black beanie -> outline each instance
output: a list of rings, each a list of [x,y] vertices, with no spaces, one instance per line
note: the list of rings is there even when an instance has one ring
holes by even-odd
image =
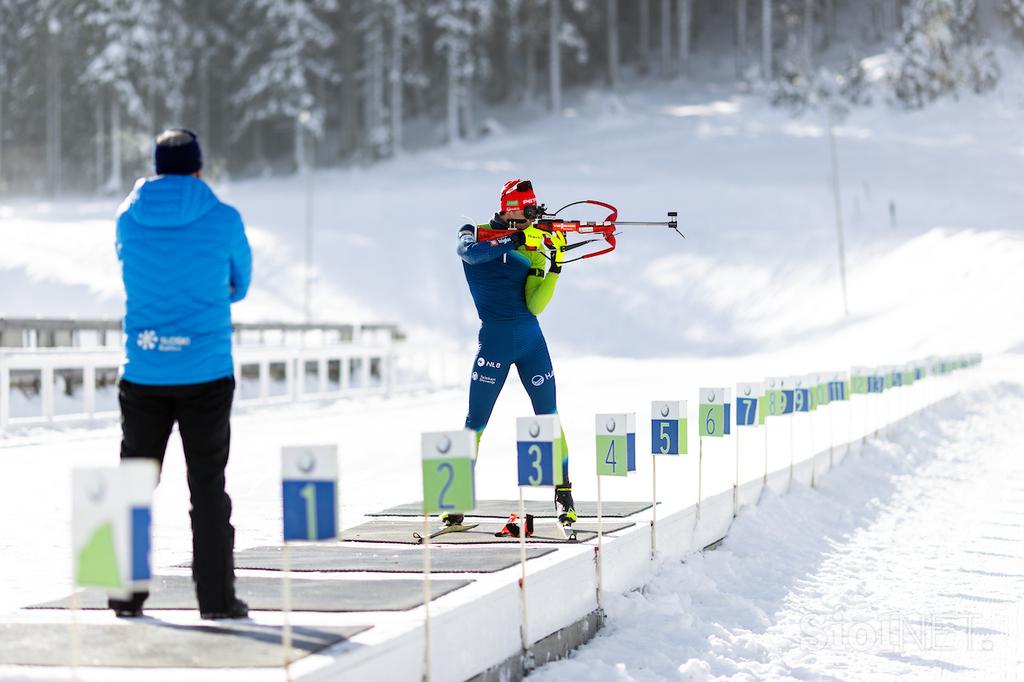
[[[202,153],[195,133],[184,129],[168,129],[156,137],[154,155],[155,169],[156,175],[190,175],[199,171],[202,167]]]

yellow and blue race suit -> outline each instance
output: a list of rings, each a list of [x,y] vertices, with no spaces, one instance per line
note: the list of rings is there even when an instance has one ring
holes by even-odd
[[[479,346],[472,369],[466,427],[477,431],[479,438],[487,424],[511,367],[514,363],[530,399],[536,415],[557,413],[555,378],[549,351],[537,318],[551,300],[559,275],[558,271],[546,271],[547,259],[542,252],[524,250],[522,235],[518,233],[488,241],[477,241],[474,226],[464,225],[460,230],[457,251],[462,260],[466,279],[480,319]],[[488,225],[479,226],[495,230],[509,230],[510,226],[495,216]],[[568,481],[568,452],[562,432],[563,480]]]

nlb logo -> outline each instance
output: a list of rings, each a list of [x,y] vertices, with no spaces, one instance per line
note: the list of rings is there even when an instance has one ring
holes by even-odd
[[[480,356],[477,360],[477,366],[481,368],[486,367],[494,369],[501,369],[501,363],[487,360]]]

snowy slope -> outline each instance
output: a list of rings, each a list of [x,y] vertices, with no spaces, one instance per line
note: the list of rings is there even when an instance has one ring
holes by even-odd
[[[1017,191],[1024,138],[1017,119],[1023,88],[1011,78],[991,96],[942,102],[923,112],[900,113],[881,106],[855,112],[837,128],[848,253],[850,319],[842,321],[825,122],[816,114],[796,118],[765,106],[758,97],[699,86],[628,90],[613,107],[602,97],[581,95],[562,118],[525,121],[499,136],[450,149],[421,152],[365,169],[326,171],[315,174],[316,306],[320,319],[385,318],[427,334],[463,341],[473,339],[476,322],[453,246],[453,231],[468,218],[483,222],[493,209],[497,189],[506,177],[532,177],[549,207],[580,198],[605,199],[619,206],[622,218],[662,219],[666,210],[679,210],[686,241],[667,231],[646,228],[622,236],[617,254],[567,268],[544,324],[558,354],[735,356],[831,341],[847,349],[864,349],[866,340],[887,339],[878,352],[894,356],[968,349],[1000,351],[1023,340],[1008,320],[1021,317],[1021,299],[992,294],[1019,287],[1022,246]],[[55,203],[15,200],[0,206],[1,315],[117,314],[121,303],[109,221],[117,202],[88,200]],[[218,193],[242,209],[258,256],[252,299],[236,307],[238,319],[297,318],[301,315],[304,196],[301,178],[285,178],[216,184]],[[889,202],[895,206],[895,225],[890,223]]]

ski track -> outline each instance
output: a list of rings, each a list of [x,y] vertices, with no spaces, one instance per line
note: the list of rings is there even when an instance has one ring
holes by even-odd
[[[643,590],[605,597],[607,628],[569,659],[549,664],[530,676],[536,681],[572,679],[605,680],[1020,680],[1024,678],[1024,466],[1018,452],[1024,436],[1024,385],[1004,382],[954,397],[853,450],[843,465],[814,488],[795,486],[788,495],[763,499],[758,507],[745,509],[720,548],[678,561],[663,561]]]

